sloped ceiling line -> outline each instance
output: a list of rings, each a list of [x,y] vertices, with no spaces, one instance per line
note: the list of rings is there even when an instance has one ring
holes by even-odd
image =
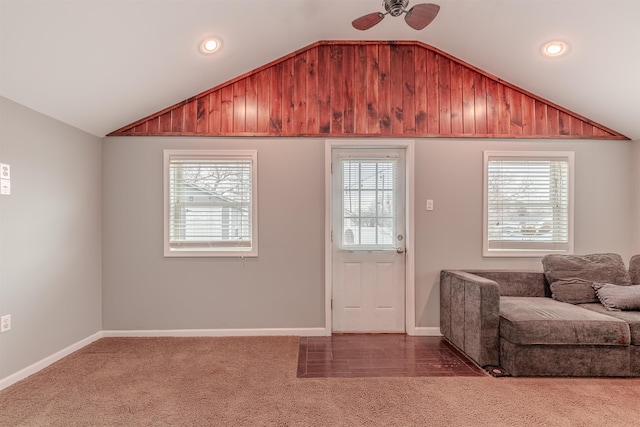
[[[497,78],[433,47],[420,42],[381,42],[320,41],[113,132],[108,136],[221,136],[396,137],[600,139],[628,140],[625,136]]]

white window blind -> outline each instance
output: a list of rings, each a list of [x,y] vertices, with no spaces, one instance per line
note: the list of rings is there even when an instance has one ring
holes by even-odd
[[[257,254],[256,249],[255,169],[256,152],[188,151],[176,151],[166,150],[165,154],[166,182],[167,189],[165,254],[177,256],[252,256]]]
[[[485,152],[485,206],[484,255],[518,255],[525,256],[556,252],[572,252],[572,200],[571,196],[573,153],[497,152]]]

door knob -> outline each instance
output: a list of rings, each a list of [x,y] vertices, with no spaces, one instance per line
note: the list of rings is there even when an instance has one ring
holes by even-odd
[[[401,254],[405,252],[405,249],[402,247],[398,247],[397,249],[397,253],[400,254]]]

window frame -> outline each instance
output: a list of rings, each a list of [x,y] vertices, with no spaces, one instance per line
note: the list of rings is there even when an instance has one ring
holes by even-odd
[[[179,150],[167,149],[163,151],[163,188],[164,218],[163,223],[164,233],[164,257],[230,257],[234,258],[257,257],[258,253],[258,161],[257,150],[225,150],[203,149],[183,149]],[[188,160],[247,160],[251,161],[251,244],[247,247],[233,247],[229,245],[216,245],[209,242],[200,246],[191,245],[183,247],[172,245],[170,239],[170,202],[171,198],[170,167],[172,159],[178,158]]]
[[[483,257],[541,257],[547,254],[573,254],[574,248],[574,201],[575,179],[575,153],[571,151],[484,151],[483,156],[483,219],[482,223]],[[568,187],[567,194],[568,199],[567,226],[567,232],[568,240],[566,244],[559,245],[555,248],[543,247],[538,246],[549,246],[541,243],[520,241],[521,242],[510,242],[507,248],[490,248],[489,235],[488,188],[489,184],[488,169],[490,159],[496,158],[524,160],[559,160],[566,160],[568,169],[567,183]]]

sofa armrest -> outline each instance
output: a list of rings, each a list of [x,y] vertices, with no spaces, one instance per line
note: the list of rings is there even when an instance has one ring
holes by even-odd
[[[449,270],[442,270],[440,276],[440,325],[442,334],[481,366],[500,366],[499,347],[499,339],[500,294],[497,282],[472,274],[461,271]]]

